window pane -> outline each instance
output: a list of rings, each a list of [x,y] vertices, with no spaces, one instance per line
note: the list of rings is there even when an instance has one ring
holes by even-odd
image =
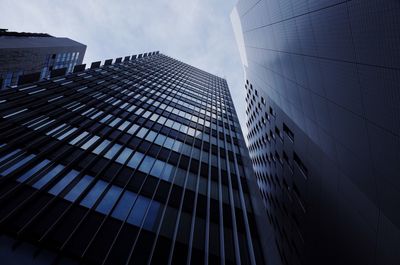
[[[108,214],[118,198],[118,197],[122,191],[122,189],[121,188],[114,185],[108,190],[108,191],[96,209],[96,211],[98,211],[104,214]]]
[[[116,160],[118,162],[122,164],[124,164],[131,154],[132,154],[133,150],[127,147],[126,147],[121,153]]]
[[[62,178],[59,182],[50,189],[49,193],[54,194],[52,195],[57,195],[79,174],[79,172],[75,170],[71,170],[67,175]]]
[[[136,152],[132,157],[130,161],[128,162],[128,166],[132,168],[136,169],[137,167],[144,155],[142,153],[138,152]]]
[[[117,205],[112,214],[112,216],[116,218],[121,220],[125,220],[129,212],[130,208],[133,204],[136,198],[137,194],[129,191],[125,191]]]
[[[63,165],[58,165],[55,167],[46,174],[38,181],[33,185],[33,187],[39,189],[41,188],[57,175],[64,167]]]
[[[86,174],[64,198],[67,200],[74,202],[79,196],[83,191],[90,183],[93,179],[93,177],[87,175]]]
[[[137,226],[139,226],[142,220],[150,200],[142,196],[139,196],[128,218],[127,222]]]
[[[83,200],[82,200],[80,204],[86,207],[91,208],[98,198],[102,192],[103,192],[107,185],[107,182],[106,182],[102,180],[98,180],[98,182],[94,185],[90,191]]]
[[[160,206],[162,205],[156,201],[152,201],[150,207],[148,211],[144,222],[143,227],[149,230],[153,230],[160,211]]]
[[[121,148],[122,146],[119,144],[114,144],[112,147],[104,156],[109,159],[112,159]]]
[[[4,176],[9,174],[15,170],[21,167],[31,160],[31,159],[35,157],[36,156],[32,154],[19,161],[4,171],[0,174]]]
[[[45,160],[41,162],[37,165],[31,169],[29,170],[17,179],[19,182],[23,182],[27,180],[29,178],[34,174],[39,171],[47,165],[50,161],[46,159],[47,160]]]
[[[82,147],[81,145],[81,148],[86,150],[87,149],[95,142],[100,138],[101,137],[99,137],[95,135],[92,138],[86,142]]]
[[[139,169],[145,173],[149,173],[155,161],[155,159],[149,156],[146,156],[139,168]]]
[[[165,162],[159,160],[155,160],[157,161],[155,162],[153,168],[151,170],[150,174],[157,177],[161,178],[161,174],[165,164]]]
[[[105,140],[101,143],[101,144],[96,147],[92,152],[96,154],[100,154],[107,146],[110,142],[111,141]]]

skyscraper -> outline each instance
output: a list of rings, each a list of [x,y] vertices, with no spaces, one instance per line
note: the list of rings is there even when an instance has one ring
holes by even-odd
[[[44,33],[11,32],[4,29],[0,29],[0,89],[4,89],[8,86],[13,86],[18,84],[20,75],[34,74],[35,72],[41,79],[49,77],[52,70],[60,69],[65,67],[67,72],[71,72],[74,66],[82,63],[85,54],[86,46],[80,43],[67,38],[54,37]]]
[[[2,235],[0,239],[0,257],[2,261],[27,264],[72,263],[80,262],[94,264],[264,264],[259,236],[261,223],[257,222],[259,216],[258,193],[247,151],[226,81],[221,78],[156,52],[106,61],[102,67],[99,62],[92,63],[91,68],[86,70],[80,65],[76,66],[72,74],[21,86],[0,94],[0,226]]]
[[[400,215],[398,209],[400,202],[400,81],[400,1],[355,0],[351,1],[281,0],[262,1],[239,0],[231,15],[246,74],[248,145],[260,189],[264,199],[266,217],[269,221],[268,232],[270,242],[265,256],[271,264],[400,264]]]

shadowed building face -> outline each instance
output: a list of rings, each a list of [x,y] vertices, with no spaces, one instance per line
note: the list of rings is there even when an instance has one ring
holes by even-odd
[[[400,55],[399,51],[400,39],[399,1],[354,0],[348,1],[286,0],[263,0],[259,1],[239,0],[231,16],[235,29],[247,80],[245,84],[247,108],[248,145],[260,190],[264,198],[268,234],[263,243],[267,248],[267,260],[272,264],[397,264],[400,259],[400,216],[397,205],[400,201],[400,117]]]

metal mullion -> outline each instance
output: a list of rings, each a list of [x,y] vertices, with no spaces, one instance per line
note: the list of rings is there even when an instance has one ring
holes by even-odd
[[[138,196],[142,196],[144,195],[140,195],[140,193],[150,173],[148,173],[143,181],[141,186],[137,194],[138,195],[135,200],[134,204],[131,206],[125,219],[121,225],[119,230],[115,238],[114,239],[112,244],[103,262],[104,265],[108,257],[112,250],[112,249],[115,244],[117,239],[131,212],[135,205]],[[143,228],[143,223],[145,220],[147,216],[148,211],[151,206],[151,203],[153,203],[156,194],[161,180],[162,179],[158,178],[157,184],[155,189],[151,198],[151,202],[147,208],[146,207],[146,211],[145,215],[142,220],[141,225],[139,228],[138,234],[136,236],[135,240],[133,244],[132,249],[134,249],[139,238],[141,232]],[[161,151],[161,148],[157,153],[156,157],[158,157]],[[172,152],[172,148],[169,154],[168,155],[167,162]],[[157,133],[158,135],[162,129],[161,127]],[[169,128],[169,132],[170,131],[174,130],[171,128]],[[170,94],[174,94],[171,90]],[[163,112],[167,112],[164,109]],[[164,166],[163,171],[165,167],[166,166]],[[154,143],[153,141],[152,146]]]
[[[231,207],[232,223],[233,224],[232,229],[234,237],[235,257],[237,261],[237,264],[241,265],[241,260],[239,244],[238,233],[236,221],[236,213],[235,211],[236,209],[233,196],[233,189],[232,185],[230,167],[229,156],[227,150],[227,146],[226,135],[225,130],[226,130],[224,122],[222,117],[222,125],[224,135],[225,155],[226,159],[225,160],[227,164],[228,183],[229,185],[229,195]],[[224,106],[221,106],[221,115],[222,113],[222,108],[224,108],[226,112],[226,107],[224,103]],[[229,127],[229,123],[228,121],[228,125]],[[218,138],[219,140],[219,136],[218,134]]]
[[[111,245],[110,246],[109,250],[103,262],[103,264],[105,264],[119,236],[131,212],[134,207],[138,196],[142,196],[143,195],[139,195],[142,189],[142,188],[146,181],[149,174],[147,174],[147,175],[142,183],[141,187],[140,187],[136,197],[135,201],[131,206],[129,210],[125,219],[121,225]],[[157,185],[151,199],[151,201],[154,201],[154,199],[158,186],[161,181],[161,179],[159,179],[157,183]],[[136,237],[135,242],[136,242],[138,238],[140,233],[141,227],[140,227],[138,235]],[[144,220],[145,220],[146,216],[143,217],[142,224]],[[146,213],[147,213],[150,206],[149,206],[146,211]],[[129,181],[128,181],[126,186],[124,187],[125,189],[129,182]],[[161,150],[160,150],[157,155],[158,156]]]
[[[55,161],[59,160],[57,159],[56,157]],[[54,180],[50,182],[52,182],[55,180],[53,179]],[[67,139],[69,138],[68,136]],[[55,163],[54,161],[53,163]],[[64,172],[63,170],[62,172]],[[58,175],[60,175],[59,173]],[[21,183],[20,185],[22,185]],[[61,142],[60,141],[60,143],[61,143]],[[56,145],[56,144],[55,143],[55,145]],[[61,155],[60,154],[60,156],[61,156]]]
[[[236,175],[237,177],[238,187],[241,192],[239,192],[240,199],[243,217],[245,224],[245,229],[247,241],[247,245],[249,253],[251,264],[253,265],[257,264],[254,252],[254,247],[252,241],[252,237],[250,229],[250,227],[247,214],[248,214],[248,212],[245,201],[243,192],[244,193],[241,182],[241,178],[237,160],[236,155],[236,151],[234,156],[234,161],[235,169],[237,173]],[[231,96],[229,89],[227,92],[228,92],[227,96],[229,97],[229,102],[233,104]],[[241,154],[240,146],[240,142],[238,142],[239,144],[238,149],[237,147],[239,154],[242,156],[247,154]],[[236,145],[235,144],[233,140],[233,134],[231,134],[232,146]],[[237,116],[236,112],[234,108],[232,108],[233,115]],[[241,129],[238,133],[235,128],[235,134],[237,134],[241,133]],[[228,121],[228,125],[230,129],[232,125],[231,126]]]
[[[211,172],[212,162],[212,145],[211,141],[212,137],[212,126],[210,129],[209,140],[210,149],[209,147],[208,169],[208,173],[207,192],[207,212],[206,221],[205,242],[205,256],[204,265],[208,265],[209,261],[209,245],[210,231],[210,227],[211,199],[211,185],[212,181],[211,177],[212,171]],[[208,105],[212,106],[212,102],[214,94],[214,93],[211,92],[210,102],[205,105],[208,106]],[[203,149],[202,152],[204,152]]]
[[[154,254],[155,248],[156,248],[161,229],[167,208],[168,207],[172,189],[174,185],[177,172],[177,170],[175,170],[173,179],[171,180],[170,185],[168,192],[167,199],[166,199],[162,214],[161,213],[161,218],[157,228],[155,240],[154,240],[150,254],[150,258],[147,263],[151,265]],[[179,156],[177,163],[177,168],[179,167],[178,164],[179,165],[181,158],[183,154],[181,153]],[[182,72],[178,75],[180,76],[185,76],[187,72],[187,68],[184,68],[186,72]],[[187,180],[186,176],[183,190],[185,191],[186,184]],[[184,81],[179,80],[178,83],[179,84]],[[188,134],[185,135],[185,141],[188,136]],[[180,216],[179,211],[178,213],[178,219]],[[133,251],[132,249],[130,256],[132,255]],[[128,264],[130,260],[128,260],[126,264]],[[177,92],[180,92],[180,89],[178,89]],[[176,242],[172,239],[173,240],[173,244]],[[172,148],[170,152],[174,152],[172,150]],[[187,171],[187,175],[188,173],[190,171]]]
[[[35,140],[24,149],[26,150],[29,148],[35,148],[32,146],[38,145],[46,140],[47,137],[45,135],[41,135],[39,139],[37,140]],[[39,156],[43,156],[43,154],[45,154],[52,151],[52,150],[57,149],[54,147],[63,144],[63,141],[61,141],[53,144],[51,148],[50,146],[47,150],[42,151],[36,155]],[[68,113],[67,113],[61,116],[63,120],[59,121],[60,123],[68,119],[64,117],[71,116],[71,114],[75,114],[72,112]],[[10,177],[14,175],[14,173],[4,177],[0,180],[0,183],[4,182],[6,180],[12,178]],[[34,133],[34,131],[30,132],[28,132],[25,136],[23,135],[17,138],[15,141],[17,141],[20,139],[18,138],[23,138],[27,137],[26,135],[32,136]],[[65,139],[71,138],[73,134],[69,136]],[[82,119],[84,119],[87,117],[81,116]],[[27,167],[28,164],[23,167],[23,168]],[[78,131],[80,131],[79,129],[78,127]],[[91,100],[94,101],[94,100],[95,99]]]
[[[91,245],[91,244],[98,233],[102,227],[106,219],[107,218],[118,203],[122,195],[122,191],[117,200],[109,214],[104,218],[102,223],[96,232],[89,244],[86,248],[82,256],[84,256],[86,252],[87,252]],[[134,172],[131,175],[123,189],[124,192],[126,189],[126,188],[138,169],[137,167]],[[114,244],[117,237],[122,229],[123,225],[126,223],[126,219],[121,225],[119,230],[112,244]],[[147,175],[145,179],[143,181],[140,188],[139,187],[139,192],[136,194],[139,196],[143,186],[147,179],[148,175]],[[136,196],[135,201],[132,205],[126,218],[128,218],[128,217],[136,202],[137,198]],[[139,168],[144,159],[144,158],[144,156],[138,166]],[[131,158],[132,157],[134,153],[132,153],[129,158]],[[127,159],[125,164],[127,163],[129,159]],[[141,140],[144,141],[144,138]],[[144,153],[147,154],[147,153],[148,152]],[[132,138],[134,137],[133,135]]]
[[[204,144],[203,137],[201,137],[201,146],[200,151],[199,166],[197,175],[196,190],[195,194],[194,207],[192,219],[191,230],[189,240],[188,253],[187,260],[186,264],[191,264],[191,258],[192,254],[193,242],[195,226],[197,219],[197,207],[198,201],[199,185],[201,176],[201,172],[203,152],[203,148]],[[204,120],[203,125],[203,132],[201,133],[205,134],[205,119],[202,120]]]
[[[123,169],[123,168],[133,155],[135,153],[132,153],[128,158],[125,163],[125,164],[121,166],[116,174],[114,174],[114,177],[109,181],[108,186],[107,184],[108,189],[106,188],[98,198],[95,204],[87,213],[82,219],[78,225],[80,225],[84,219],[85,219],[88,214],[89,211],[94,209],[95,207],[101,200],[107,192],[112,185],[111,184],[115,179],[117,176],[119,171]],[[112,158],[118,157],[125,147],[127,147],[130,140],[136,136],[132,135],[125,145],[123,145],[116,155]],[[114,139],[108,146],[107,148],[103,150],[101,154],[106,153],[111,148],[111,144],[117,141],[117,139],[125,132],[123,132],[119,134],[118,138]],[[110,164],[114,161],[111,159],[96,176],[97,180],[98,176],[102,174],[102,173],[108,166]],[[108,217],[112,212],[115,207],[119,201],[121,197],[123,192],[122,191],[112,209],[106,217]],[[100,230],[106,218],[104,218],[102,223],[93,237],[93,239],[95,238],[97,234]],[[82,255],[84,257],[85,253],[90,246],[91,244],[89,243]],[[127,184],[123,187],[123,191],[125,191],[127,186],[129,183],[130,178],[126,183]],[[124,131],[128,131],[128,127],[127,126]],[[121,120],[120,123],[122,124],[125,120]],[[132,122],[132,126],[129,127],[129,128],[133,126],[134,122]],[[88,186],[87,189],[91,188],[91,186]],[[137,170],[136,168],[134,172]],[[74,233],[76,230],[75,228]],[[124,104],[124,102],[121,103]],[[134,115],[133,112],[132,115]]]
[[[172,241],[168,263],[169,264],[171,264],[174,254],[174,250],[178,231],[180,223],[183,205],[183,203],[187,188],[186,187],[190,170],[190,166],[192,162],[192,157],[195,140],[194,140],[192,144],[192,146],[190,154],[190,161],[188,166],[186,170],[186,175],[183,187],[183,193],[181,198],[179,207],[178,211],[177,220],[175,227],[173,236]],[[200,161],[199,166],[200,167],[201,166]],[[186,138],[187,136],[189,134],[186,134]]]
[[[153,247],[150,254],[150,259],[147,261],[150,263],[153,256],[154,250],[155,247],[159,236],[159,234],[161,227],[162,222],[164,218],[165,212],[168,206],[169,199],[174,182],[177,170],[175,170],[173,179],[171,180],[170,184],[170,188],[168,193],[167,198],[164,204],[163,212],[162,213],[160,222],[158,225],[157,231],[155,237],[154,244],[153,242]],[[172,81],[177,81],[177,82],[178,85],[180,81],[181,80],[176,80],[177,77],[182,76],[183,76],[186,71],[186,67],[182,66],[182,67],[178,69],[182,70],[176,74],[178,76]],[[126,263],[127,264],[129,263],[133,253],[136,247],[136,242],[138,241],[135,241],[133,246],[132,247]],[[179,91],[180,90],[174,90],[174,97],[177,97],[176,96]],[[180,154],[176,168],[178,168],[179,163],[181,155],[183,154]],[[170,149],[169,158],[173,151],[174,150]],[[170,128],[169,128],[170,131],[174,129]],[[165,110],[163,110],[163,112],[168,112]],[[178,139],[176,135],[175,140]],[[137,239],[139,235],[139,233],[136,238]],[[171,83],[171,85],[176,83]],[[168,117],[169,117],[171,113],[170,113]],[[166,100],[166,98],[163,99]]]
[[[0,221],[2,223],[18,210],[30,201],[30,199],[34,197],[34,196],[40,192],[37,190],[28,198],[19,204],[17,208],[16,208]],[[39,189],[43,190],[50,186],[50,185],[56,181],[58,181],[58,177],[62,175],[69,170],[67,170],[72,163],[74,163],[74,161],[73,161],[67,165],[62,171],[57,174],[57,176],[47,183],[44,187],[44,189]],[[20,228],[19,234],[23,232],[23,229],[27,227],[30,223],[34,221],[35,218],[31,218],[29,222],[26,224],[24,226],[21,230]],[[54,200],[51,200],[34,216],[36,217]],[[58,159],[58,156],[53,162],[52,160],[52,165],[55,164]],[[50,167],[51,166],[46,166],[46,172]],[[17,187],[20,187],[24,184],[20,183]],[[42,169],[41,172],[37,176],[42,174],[43,173]],[[58,155],[62,157],[63,154]],[[15,191],[16,187],[12,190]],[[9,195],[12,192],[8,192]],[[4,199],[4,196],[1,198]],[[32,181],[32,180],[33,179],[29,180]]]

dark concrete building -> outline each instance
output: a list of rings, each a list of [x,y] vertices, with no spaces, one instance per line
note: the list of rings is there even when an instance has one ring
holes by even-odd
[[[0,256],[2,264],[246,264],[265,264],[259,236],[262,231],[257,221],[263,208],[248,154],[226,81],[220,78],[157,52],[150,52],[142,55],[108,60],[100,67],[100,62],[92,63],[90,70],[78,65],[71,74],[20,86],[0,94]]]
[[[14,86],[18,84],[20,75],[39,73],[41,79],[49,77],[52,70],[58,69],[66,67],[68,72],[72,71],[74,66],[82,63],[86,49],[85,45],[67,38],[54,37],[47,34],[41,33],[10,32],[5,29],[0,29],[0,89],[5,89],[9,86]]]
[[[269,222],[266,255],[268,264],[400,264],[400,47],[400,2],[395,0],[379,1],[375,0],[329,1],[305,0],[239,0],[231,16],[237,37],[246,74],[248,145],[258,184],[264,200],[266,218]]]

